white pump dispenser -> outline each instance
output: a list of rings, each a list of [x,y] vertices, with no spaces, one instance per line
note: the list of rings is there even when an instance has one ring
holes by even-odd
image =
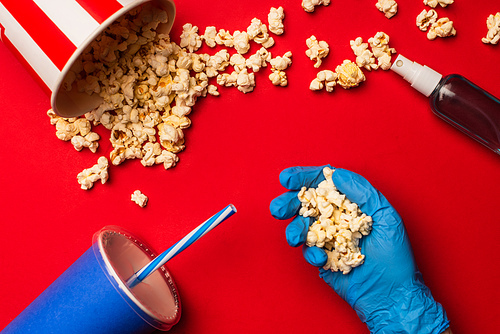
[[[411,86],[423,94],[428,97],[434,90],[441,80],[442,79],[442,75],[430,68],[424,65],[424,66],[410,60],[399,54],[395,61],[391,67],[391,71],[392,70],[400,75],[411,84]]]

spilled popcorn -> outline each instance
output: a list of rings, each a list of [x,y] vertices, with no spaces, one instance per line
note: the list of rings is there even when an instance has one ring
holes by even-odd
[[[350,43],[351,48],[356,56],[356,63],[358,67],[362,67],[370,71],[373,69],[378,69],[379,65],[375,63],[376,60],[373,53],[368,49],[368,43],[363,43],[363,39],[361,37],[357,37],[355,40],[351,40]]]
[[[453,21],[450,21],[449,18],[445,17],[446,18],[441,18],[432,24],[427,34],[427,38],[430,40],[433,40],[438,37],[442,37],[442,38],[446,37],[455,36],[456,35],[456,31],[453,25]]]
[[[80,184],[82,189],[87,190],[93,187],[94,183],[100,180],[103,185],[108,179],[108,161],[105,156],[101,156],[98,160],[96,164],[90,168],[84,170],[77,175],[77,179],[79,184]]]
[[[336,86],[336,82],[338,75],[338,74],[330,70],[323,70],[317,73],[317,77],[310,83],[310,89],[313,90],[323,90],[323,86],[327,92],[332,92],[334,87]]]
[[[433,9],[428,10],[424,9],[418,15],[416,19],[416,24],[418,28],[422,31],[427,31],[427,40],[433,40],[438,37],[442,37],[440,38],[455,36],[456,32],[453,22],[448,17],[438,18],[437,12]],[[453,4],[454,0],[424,0],[424,4],[434,8],[439,4],[441,7],[445,7],[448,5]]]
[[[338,84],[345,89],[348,89],[359,86],[366,78],[361,68],[363,68],[369,71],[379,69],[386,70],[390,69],[392,62],[392,55],[396,53],[395,49],[389,47],[389,36],[383,32],[377,32],[374,36],[368,39],[368,43],[364,43],[362,38],[360,37],[350,41],[350,45],[356,57],[355,62],[345,58],[342,64],[338,65],[334,71],[328,70],[319,71],[316,77],[311,82],[309,86],[310,90],[317,91],[324,89],[328,92],[332,92],[334,87]],[[321,59],[318,59],[319,64],[321,64]],[[306,53],[309,57],[309,53]]]
[[[498,12],[494,15],[490,14],[488,18],[487,19],[486,23],[488,30],[486,37],[482,38],[482,42],[485,43],[497,44],[500,39],[500,12]]]
[[[327,6],[330,4],[330,0],[302,0],[301,7],[307,12],[314,12],[316,6],[323,5],[323,6]]]
[[[445,7],[454,3],[454,0],[423,0],[424,5],[425,5],[429,6],[433,8],[437,7],[437,5],[440,5],[441,7]]]
[[[50,118],[51,125],[55,125],[57,138],[64,141],[70,141],[77,151],[81,151],[84,147],[88,148],[91,152],[95,153],[99,145],[98,141],[100,138],[98,134],[91,131],[91,124],[86,118],[64,118],[60,117],[53,112],[50,108],[47,113]]]
[[[395,15],[397,14],[398,5],[397,4],[395,0],[378,0],[376,4],[376,8],[383,13],[384,13],[385,17],[389,19]]]
[[[318,41],[316,37],[313,35],[306,40],[306,44],[308,48],[305,52],[308,58],[315,62],[314,67],[317,68],[321,65],[323,59],[328,55],[329,51],[329,44],[325,41]]]
[[[431,8],[428,12],[426,9],[423,9],[421,13],[417,16],[416,20],[416,24],[418,28],[422,31],[425,31],[437,21],[437,16],[438,18],[437,12]]]
[[[292,58],[292,53],[289,51],[282,56],[278,56],[269,60],[271,67],[271,71],[272,73],[268,76],[273,85],[280,86],[286,86],[288,81],[287,82],[287,77],[285,71],[292,63],[291,56]]]
[[[359,86],[360,83],[366,80],[366,78],[361,69],[354,63],[347,59],[342,62],[342,64],[337,66],[335,70],[337,77],[338,84],[342,86],[345,90],[350,88]]]
[[[276,8],[272,7],[269,12],[268,17],[269,31],[270,31],[276,35],[280,35],[284,33],[284,29],[283,20],[285,16],[283,7],[279,6],[281,7]]]
[[[145,195],[139,190],[135,190],[133,194],[131,196],[131,200],[141,207],[145,207],[146,206],[148,201],[148,197]]]
[[[324,249],[328,257],[327,263],[322,267],[326,270],[341,271],[346,274],[364,262],[365,256],[361,252],[359,245],[360,239],[371,232],[372,224],[372,218],[361,212],[357,204],[349,201],[346,196],[338,191],[332,180],[333,170],[325,166],[323,173],[325,179],[315,188],[302,187],[298,195],[301,205],[299,214],[305,217],[312,217],[316,219],[309,229],[307,236],[306,245],[310,247],[315,246]]]
[[[396,53],[395,49],[389,47],[389,42],[390,38],[386,33],[382,32],[377,32],[374,37],[369,38],[368,41],[372,50],[373,54],[377,59],[378,63],[378,67],[384,70],[389,70],[391,66],[391,60],[392,54]]]
[[[99,106],[82,117],[64,118],[57,115],[51,109],[47,113],[59,139],[71,142],[77,151],[87,148],[94,153],[98,150],[100,137],[91,127],[101,125],[109,131],[112,150],[109,155],[109,162],[113,165],[118,165],[129,159],[139,159],[144,167],[162,164],[165,169],[173,168],[179,161],[178,154],[186,148],[184,130],[191,126],[189,115],[198,98],[210,95],[219,96],[218,86],[208,82],[213,78],[219,86],[234,87],[244,93],[253,92],[255,85],[255,72],[271,64],[271,80],[274,85],[287,86],[286,70],[291,64],[291,51],[273,59],[268,49],[276,43],[270,33],[278,35],[283,33],[284,12],[282,7],[271,9],[268,16],[269,27],[257,18],[252,19],[246,30],[231,32],[211,26],[206,27],[202,35],[197,26],[187,23],[183,25],[179,45],[170,40],[169,36],[156,31],[157,27],[169,21],[166,12],[152,5],[146,4],[127,13],[107,28],[87,47],[66,76],[63,87],[68,91],[75,90],[81,93],[96,94],[104,100]],[[82,174],[82,189],[91,189],[95,176]],[[197,53],[204,43],[210,48],[218,46],[224,47],[213,54]],[[261,48],[248,57],[243,56],[250,50],[250,42],[258,44]],[[233,71],[224,72],[232,65]],[[231,54],[227,49],[236,51]]]

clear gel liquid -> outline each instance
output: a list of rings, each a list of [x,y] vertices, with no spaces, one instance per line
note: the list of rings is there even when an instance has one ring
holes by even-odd
[[[453,74],[443,78],[430,97],[431,106],[435,114],[461,131],[494,151],[495,153],[500,154],[500,100],[496,98],[460,75]]]

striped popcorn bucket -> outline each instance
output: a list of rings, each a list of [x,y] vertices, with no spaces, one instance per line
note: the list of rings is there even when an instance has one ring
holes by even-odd
[[[72,117],[81,115],[97,107],[102,101],[101,97],[97,94],[80,93],[75,89],[68,91],[63,88],[64,81],[74,63],[82,53],[96,38],[102,32],[121,16],[142,5],[149,3],[166,11],[168,15],[168,22],[158,27],[158,32],[166,34],[170,32],[175,16],[175,4],[170,0],[0,0],[0,27],[2,40],[28,69],[51,97],[51,107],[58,114],[64,117]]]

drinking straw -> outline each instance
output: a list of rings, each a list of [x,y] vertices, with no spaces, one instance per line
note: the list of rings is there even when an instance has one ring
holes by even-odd
[[[193,230],[183,238],[173,245],[131,276],[127,281],[127,284],[131,289],[171,259],[215,227],[235,213],[238,210],[231,204],[217,213]]]

